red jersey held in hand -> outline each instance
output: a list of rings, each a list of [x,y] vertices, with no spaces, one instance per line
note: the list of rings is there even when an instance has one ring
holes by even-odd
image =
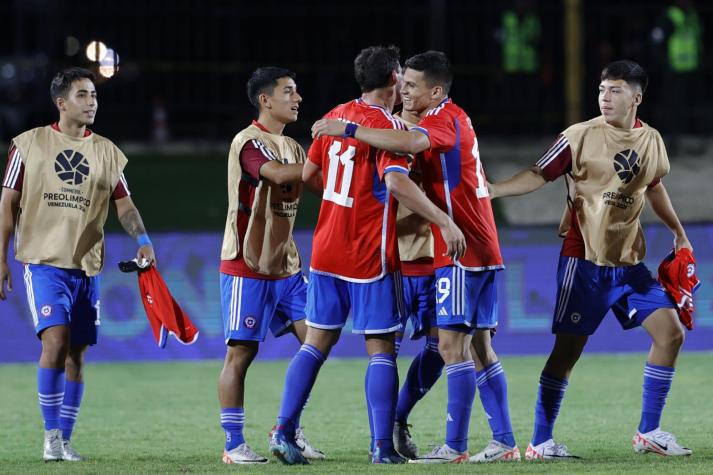
[[[692,253],[689,249],[683,248],[675,252],[673,251],[667,255],[661,263],[658,269],[658,279],[662,285],[676,303],[679,319],[684,326],[689,330],[693,330],[693,315],[694,309],[693,294],[700,286],[700,282],[696,275],[696,262]]]
[[[166,344],[166,338],[169,332],[174,335],[179,342],[187,345],[195,342],[199,334],[198,330],[172,296],[163,278],[155,267],[152,266],[147,270],[138,273],[138,279],[142,302],[155,339],[160,348],[164,348]]]

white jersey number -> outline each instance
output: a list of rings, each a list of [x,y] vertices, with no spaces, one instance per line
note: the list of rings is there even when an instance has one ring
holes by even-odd
[[[450,279],[446,277],[442,277],[437,282],[437,303],[442,304],[448,297],[450,295],[451,283]]]
[[[479,198],[485,198],[489,196],[487,185],[484,177],[484,173],[479,153],[478,143],[477,138],[475,138],[472,153],[476,160],[476,176],[477,180],[476,197]]]
[[[350,145],[343,153],[339,154],[342,143],[336,140],[331,146],[328,153],[329,164],[326,187],[323,194],[323,199],[345,207],[351,208],[353,204],[353,198],[348,196],[351,184],[354,166],[353,158],[356,151],[355,147]],[[341,163],[344,167],[338,192],[336,189],[337,173]]]

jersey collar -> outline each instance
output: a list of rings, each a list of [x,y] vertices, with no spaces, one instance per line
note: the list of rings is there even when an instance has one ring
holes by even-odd
[[[64,133],[60,130],[58,122],[56,122],[51,124],[51,128],[56,131],[62,133]],[[85,131],[83,137],[87,137],[91,135],[92,133],[91,129],[85,128]]]
[[[256,120],[253,120],[251,124],[257,127],[262,131],[267,133],[271,133],[267,128]]]

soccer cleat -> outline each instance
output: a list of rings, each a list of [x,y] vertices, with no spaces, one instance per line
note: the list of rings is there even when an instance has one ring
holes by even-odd
[[[469,453],[466,451],[462,453],[451,448],[446,444],[445,445],[434,448],[432,452],[426,456],[417,458],[409,461],[409,463],[426,464],[465,463],[469,461]]]
[[[282,463],[287,465],[304,464],[309,464],[309,461],[305,458],[295,440],[291,440],[285,436],[284,432],[277,427],[271,434],[269,445],[270,450],[275,457],[279,459]]]
[[[224,450],[222,458],[223,463],[228,464],[264,464],[268,463],[268,459],[259,455],[252,450],[246,443],[243,443],[230,451]]]
[[[402,456],[393,448],[387,448],[385,449],[377,446],[371,458],[371,463],[376,464],[403,464],[407,462],[407,459]]]
[[[567,447],[563,444],[555,443],[553,439],[550,439],[534,447],[530,442],[526,451],[525,460],[529,461],[538,460],[563,459],[579,459],[580,457],[569,454]]]
[[[661,430],[658,428],[643,434],[637,431],[633,439],[632,444],[635,452],[642,454],[650,452],[663,456],[685,456],[693,454],[691,450],[678,444],[674,435],[670,433]]]
[[[62,459],[65,461],[69,461],[74,462],[83,461],[84,457],[82,456],[74,449],[69,440],[63,440],[62,445],[62,450],[63,454]]]
[[[318,460],[325,459],[326,455],[321,451],[315,448],[304,435],[303,428],[299,428],[296,430],[295,439],[296,445],[298,446],[303,456],[307,459]]]
[[[59,461],[63,460],[63,447],[61,429],[53,429],[51,430],[45,430],[44,434],[43,457],[43,461]]]
[[[491,440],[487,447],[482,451],[476,454],[468,460],[472,463],[482,463],[502,461],[515,461],[519,462],[521,458],[520,450],[517,446],[511,447],[495,440]]]
[[[399,454],[409,459],[414,459],[418,458],[418,447],[412,440],[409,429],[410,425],[404,422],[396,421],[394,425],[393,435],[394,445]]]

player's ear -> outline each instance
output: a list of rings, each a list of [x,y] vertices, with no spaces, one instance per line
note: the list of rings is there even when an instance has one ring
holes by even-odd
[[[64,111],[66,109],[64,108],[65,102],[65,98],[61,96],[58,96],[55,100],[55,104],[58,110],[60,111]]]
[[[634,103],[637,107],[642,103],[643,99],[643,93],[639,90],[638,89],[635,93],[634,98]]]
[[[432,88],[431,93],[432,98],[437,98],[441,96],[443,92],[443,90],[442,86],[438,85],[437,85]]]
[[[261,107],[261,108],[265,108],[270,109],[271,105],[270,96],[264,93],[263,93],[258,96],[258,101]]]

